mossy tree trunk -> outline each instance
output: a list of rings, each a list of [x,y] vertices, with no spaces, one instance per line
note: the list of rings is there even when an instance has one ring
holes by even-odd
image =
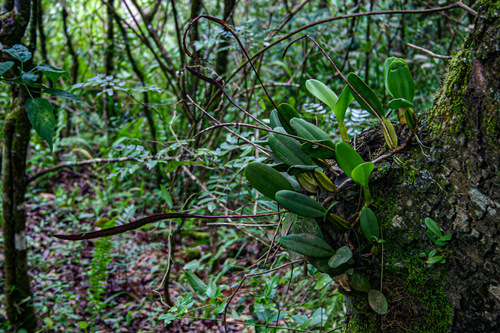
[[[344,290],[353,313],[347,331],[360,332],[500,332],[500,172],[499,168],[500,136],[500,4],[496,1],[482,1],[474,27],[463,48],[450,62],[448,74],[432,108],[422,123],[427,139],[435,139],[430,150],[415,145],[393,159],[382,162],[391,168],[381,168],[372,177],[371,186],[374,199],[373,209],[379,217],[385,241],[383,254],[377,256],[365,273],[374,287],[381,289],[388,301],[388,313],[383,316],[375,314],[368,305],[366,294]],[[444,234],[451,234],[453,238],[442,254],[447,261],[428,267],[418,253],[436,248],[425,235],[426,229],[424,221],[428,216],[437,222]]]
[[[28,272],[25,226],[26,219],[25,214],[24,199],[26,188],[26,159],[31,127],[24,106],[29,96],[28,92],[21,86],[13,86],[12,91],[12,100],[11,111],[6,117],[3,128],[2,167],[3,186],[2,191],[4,252],[5,262],[5,289],[7,301],[6,312],[12,329],[17,330],[22,328],[29,332],[35,332],[37,325],[37,321],[32,304],[32,294]],[[0,42],[3,48],[9,48],[16,44],[20,44],[30,19],[31,1],[8,1],[6,8],[9,12],[3,15],[0,24]],[[6,61],[6,52],[0,52],[0,61]],[[25,63],[25,71],[26,67],[30,64]],[[12,68],[18,68],[17,64]]]

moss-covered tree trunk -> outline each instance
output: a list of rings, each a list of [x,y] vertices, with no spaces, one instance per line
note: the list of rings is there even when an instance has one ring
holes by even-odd
[[[22,328],[29,332],[35,332],[37,325],[37,321],[32,304],[32,294],[28,272],[25,224],[26,220],[25,216],[26,166],[27,152],[30,135],[31,126],[24,107],[26,101],[29,96],[27,92],[23,87],[18,86],[12,88],[12,104],[10,113],[6,117],[3,128],[2,167],[3,186],[2,191],[3,221],[2,228],[4,240],[5,276],[5,289],[7,302],[6,309],[8,319],[12,329],[17,330]],[[6,9],[10,11],[3,15],[0,24],[0,43],[4,49],[9,48],[16,44],[20,44],[23,37],[30,18],[31,1],[7,1]],[[0,61],[5,61],[6,53],[0,52]]]
[[[416,145],[384,163],[391,168],[381,168],[374,175],[371,185],[375,201],[372,207],[379,217],[385,241],[383,255],[377,256],[366,271],[372,285],[382,290],[388,301],[388,313],[382,316],[375,314],[368,305],[366,294],[345,291],[353,315],[346,331],[361,332],[500,332],[500,172],[499,168],[500,136],[500,3],[496,1],[482,1],[473,30],[462,49],[450,62],[448,74],[426,119],[422,120],[427,140],[435,139],[430,150]],[[444,234],[451,234],[453,238],[441,253],[447,261],[428,267],[418,254],[437,248],[425,235],[426,229],[424,221],[428,216],[437,222]]]

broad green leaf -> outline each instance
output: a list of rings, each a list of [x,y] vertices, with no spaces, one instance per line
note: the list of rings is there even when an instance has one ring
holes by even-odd
[[[348,86],[346,86],[343,90],[338,100],[333,109],[336,118],[339,123],[344,123],[345,114],[349,106],[354,100],[354,98]]]
[[[412,103],[408,101],[403,98],[398,98],[390,101],[388,105],[390,109],[395,109],[408,108],[413,106],[413,103]]]
[[[339,166],[344,172],[347,176],[351,178],[352,170],[356,167],[364,162],[360,155],[347,143],[341,142],[336,144],[336,159]]]
[[[428,217],[426,218],[425,219],[425,224],[430,231],[435,235],[438,237],[442,237],[443,236],[441,231],[439,227],[436,222],[432,219]]]
[[[303,138],[310,140],[317,141],[326,140],[330,140],[328,134],[321,129],[305,120],[300,118],[293,118],[290,122],[292,128],[296,131],[297,135]]]
[[[14,64],[15,63],[11,61],[7,61],[5,62],[1,62],[0,65],[0,76],[2,75],[10,69]]]
[[[371,285],[364,275],[362,275],[357,273],[353,273],[349,280],[349,285],[354,289],[361,292],[368,292],[373,289]]]
[[[368,187],[369,177],[372,172],[374,168],[374,163],[372,162],[366,162],[357,166],[352,170],[351,177],[352,179],[363,187]]]
[[[323,217],[326,211],[327,210],[316,201],[308,196],[294,191],[288,190],[281,190],[276,193],[275,197],[277,202],[287,210],[291,212],[302,216],[311,217]]]
[[[3,50],[3,52],[5,52],[9,54],[13,57],[24,63],[25,62],[32,58],[32,54],[28,49],[28,48],[23,45],[19,44],[15,44],[12,48]]]
[[[413,100],[415,92],[415,87],[413,78],[406,62],[402,59],[397,58],[390,63],[389,68],[387,74],[387,89],[390,94],[395,98],[401,98],[405,100],[410,102]]]
[[[290,120],[294,118],[300,118],[299,114],[292,105],[285,103],[283,103],[278,106],[279,113],[278,115],[279,119],[285,130],[288,134],[296,134],[293,130],[290,125]]]
[[[22,81],[26,84],[30,86],[36,85],[36,80],[38,79],[38,75],[32,72],[22,72],[21,77]]]
[[[52,88],[44,88],[42,92],[50,94],[62,98],[69,99],[81,104],[91,107],[90,105],[83,101],[73,94],[63,90]]]
[[[353,257],[352,252],[348,246],[343,246],[336,251],[334,255],[330,258],[329,263],[328,263],[330,267],[335,268],[339,267],[341,265],[346,263]]]
[[[330,88],[320,81],[314,79],[306,80],[306,87],[310,93],[314,95],[317,98],[328,106],[333,109],[338,100],[337,96]]]
[[[186,276],[188,282],[193,289],[198,295],[203,296],[204,296],[207,290],[207,284],[199,278],[196,274],[189,271],[185,271],[184,273]]]
[[[275,134],[270,134],[268,141],[270,147],[273,152],[281,161],[290,166],[297,165],[312,165],[312,161],[310,157],[301,150],[301,146],[300,142],[292,138],[283,135]]]
[[[373,110],[360,98],[356,92],[350,89],[352,95],[364,110],[375,116],[377,115],[372,111],[374,110],[382,119],[385,115],[385,113],[381,102],[377,95],[373,91],[359,76],[354,73],[349,73],[347,77],[348,81],[353,87],[366,101],[373,109]]]
[[[295,252],[308,256],[318,258],[326,258],[331,256],[334,254],[334,250],[321,238],[311,234],[294,234],[280,237],[279,242],[286,248]]]
[[[56,84],[58,79],[62,76],[69,78],[70,78],[69,74],[67,71],[60,69],[54,67],[50,65],[38,65],[36,68],[44,73],[52,82],[55,87]]]
[[[335,144],[329,139],[327,140],[320,140],[316,142],[320,143],[333,149],[333,151],[324,147],[318,145],[313,143],[308,142],[304,142],[301,147],[301,150],[309,156],[314,158],[327,159],[331,159],[335,158]]]
[[[377,313],[381,315],[385,315],[387,313],[388,309],[388,303],[386,298],[380,291],[373,289],[368,292],[368,300],[371,308]]]
[[[293,191],[294,189],[288,180],[276,170],[262,163],[256,162],[252,162],[246,167],[245,172],[246,177],[250,184],[260,192],[267,197],[275,201],[275,196],[278,191],[284,190],[288,190]]]
[[[49,145],[52,154],[53,149],[53,145],[52,141],[55,127],[55,117],[52,108],[52,106],[49,101],[43,98],[39,98],[31,99],[31,98],[26,101],[25,107],[28,117],[31,123],[35,130]]]
[[[365,208],[362,209],[360,216],[360,224],[361,230],[363,234],[368,241],[373,244],[377,244],[375,238],[380,239],[380,229],[377,217],[370,208]]]

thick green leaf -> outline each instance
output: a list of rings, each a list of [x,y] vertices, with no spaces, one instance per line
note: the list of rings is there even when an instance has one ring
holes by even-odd
[[[301,146],[300,142],[292,138],[283,135],[275,134],[271,134],[268,139],[268,143],[270,147],[273,152],[281,161],[290,166],[297,165],[312,165],[312,161],[310,157],[301,150]]]
[[[58,97],[72,100],[78,103],[91,107],[90,105],[83,101],[73,94],[63,90],[51,88],[44,88],[42,92],[57,96]]]
[[[451,240],[452,236],[449,234],[447,234],[441,237],[440,238],[439,240],[443,242],[447,242],[447,241]]]
[[[290,125],[290,120],[294,118],[300,118],[299,114],[292,105],[285,103],[283,103],[278,106],[279,113],[278,116],[281,123],[288,134],[296,134],[293,130]]]
[[[406,108],[404,112],[404,117],[410,129],[410,130],[415,131],[417,130],[418,124],[416,119],[414,110],[410,108]]]
[[[351,178],[352,170],[356,167],[364,162],[360,155],[347,143],[341,142],[336,144],[336,158],[337,162],[346,175]]]
[[[304,189],[311,193],[316,193],[316,185],[312,178],[307,174],[305,173],[301,173],[296,176],[299,183]]]
[[[331,159],[335,158],[335,144],[330,139],[326,140],[322,140],[316,141],[333,149],[333,151],[326,148],[313,143],[308,142],[302,143],[301,150],[309,156],[314,158],[327,159]]]
[[[312,172],[312,176],[315,182],[323,191],[334,192],[335,192],[335,186],[332,181],[328,178],[324,172],[319,169],[317,169]]]
[[[304,256],[308,263],[312,265],[321,272],[327,274],[331,277],[335,277],[344,274],[345,271],[344,266],[342,266],[338,268],[332,268],[328,265],[329,259],[328,257],[319,258],[315,257],[308,256]]]
[[[395,98],[401,98],[405,100],[410,102],[413,100],[415,93],[415,88],[414,81],[408,66],[404,59],[395,59],[389,64],[389,69],[387,73],[387,85],[386,87],[389,93]]]
[[[390,137],[392,141],[392,145],[386,132],[387,131],[383,131],[385,141],[390,148],[393,149],[398,145],[398,138],[394,127],[390,120],[388,118],[384,118],[383,121],[389,133]]]
[[[396,59],[398,58],[394,57],[390,57],[388,58],[387,58],[384,64],[383,70],[384,84],[387,90],[389,90],[388,87],[388,74],[391,63]]]
[[[3,52],[5,52],[9,54],[13,57],[24,63],[25,62],[32,58],[32,54],[28,49],[28,48],[23,45],[19,44],[15,44],[12,48],[3,50]]]
[[[207,290],[207,284],[203,281],[194,273],[187,271],[183,271],[186,276],[188,282],[195,292],[199,295],[200,295],[204,296]]]
[[[374,168],[374,163],[372,162],[366,162],[357,166],[352,170],[351,177],[352,179],[363,187],[368,187],[369,177],[372,172]]]
[[[443,256],[431,256],[433,257],[429,257],[427,261],[426,259],[426,263],[430,265],[441,262],[445,259],[444,258]]]
[[[373,289],[371,285],[367,279],[362,275],[357,273],[353,273],[349,280],[349,283],[352,288],[358,291],[363,292],[368,292]]]
[[[273,109],[271,112],[269,120],[270,120],[270,125],[272,129],[275,129],[279,127],[283,128],[283,124],[281,123],[279,115],[277,110]]]
[[[343,90],[338,100],[333,109],[336,118],[339,123],[344,123],[345,114],[349,106],[354,100],[354,98],[348,86],[346,86]]]
[[[6,61],[8,62],[1,62],[0,65],[0,76],[2,75],[10,69],[14,64],[14,62],[10,61]]]
[[[68,72],[64,70],[56,68],[50,65],[38,65],[36,68],[44,73],[52,82],[54,86],[55,86],[58,79],[62,76],[69,78],[70,78],[70,76]]]
[[[318,258],[324,258],[332,256],[334,254],[334,250],[321,238],[311,234],[294,234],[280,237],[279,242],[286,248],[295,252],[308,256]]]
[[[292,185],[286,178],[273,168],[266,165],[262,163],[256,162],[252,162],[246,167],[245,174],[247,179],[251,185],[264,195],[270,199],[275,200],[275,196],[278,191],[284,190],[288,190],[293,191],[294,189]]]
[[[442,237],[443,236],[441,231],[439,227],[436,222],[432,219],[428,217],[426,218],[425,219],[425,224],[430,231],[435,235],[438,237]]]
[[[323,237],[323,235],[318,224],[314,218],[301,216],[296,214],[289,214],[293,219],[293,234],[310,234],[314,235],[318,237]]]
[[[378,97],[373,91],[359,76],[354,73],[349,73],[347,77],[348,81],[353,87],[366,101],[374,110],[382,119],[385,114],[381,101]],[[364,110],[365,110],[374,116],[376,116],[374,112],[369,107],[365,102],[363,102],[356,92],[351,90],[352,95]]]
[[[339,266],[348,262],[353,256],[352,252],[348,246],[343,246],[336,251],[334,255],[330,258],[329,263],[328,263],[330,267],[335,268],[339,267]]]
[[[380,291],[373,289],[368,292],[368,300],[371,308],[377,313],[381,315],[385,315],[387,313],[388,309],[388,303],[386,298]]]
[[[390,109],[395,109],[408,108],[413,106],[413,103],[410,102],[402,98],[398,98],[390,101],[388,106],[389,106]]]
[[[311,217],[323,217],[326,211],[326,209],[313,199],[308,196],[294,191],[288,190],[281,190],[276,193],[275,197],[277,202],[287,210],[291,212],[302,216]]]
[[[55,127],[55,117],[52,108],[52,106],[49,101],[43,98],[39,98],[31,99],[31,98],[26,101],[25,107],[28,117],[31,123],[35,130],[49,145],[51,153],[53,149],[53,145],[52,141]]]
[[[338,100],[338,97],[330,88],[320,81],[314,79],[306,80],[306,87],[310,93],[314,95],[317,98],[328,106],[333,109]]]
[[[370,208],[365,208],[362,209],[360,216],[360,224],[361,230],[363,234],[368,241],[373,244],[377,244],[376,239],[380,239],[380,229],[377,217]]]
[[[326,140],[330,140],[328,134],[321,129],[305,120],[300,118],[294,118],[290,120],[291,127],[296,131],[297,135],[303,138],[310,140],[317,141]]]

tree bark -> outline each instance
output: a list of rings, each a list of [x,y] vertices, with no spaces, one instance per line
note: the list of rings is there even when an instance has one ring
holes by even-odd
[[[421,123],[428,140],[435,139],[430,150],[416,145],[394,158],[381,162],[391,168],[380,168],[372,176],[370,183],[374,200],[373,209],[379,218],[385,241],[383,253],[370,260],[359,259],[365,265],[360,269],[374,287],[383,292],[388,301],[388,313],[382,316],[375,314],[368,304],[366,295],[342,288],[353,315],[347,327],[352,332],[499,332],[500,328],[500,177],[499,169],[500,133],[499,111],[500,107],[500,28],[499,4],[495,1],[482,1],[473,30],[462,49],[450,62],[448,74],[443,86],[436,96],[433,107]],[[437,248],[425,235],[426,229],[424,221],[427,216],[437,222],[444,234],[452,234],[452,240],[442,253],[447,262],[428,267],[418,253]],[[365,140],[360,150],[370,155],[370,137]],[[359,244],[359,236],[350,238],[354,244]]]
[[[28,144],[30,139],[31,126],[24,107],[26,101],[29,97],[28,93],[22,86],[13,86],[12,91],[12,110],[6,117],[3,129],[2,166],[2,173],[3,181],[2,192],[3,222],[2,226],[4,241],[5,273],[5,289],[7,302],[6,313],[11,326],[15,331],[22,328],[29,332],[35,332],[37,325],[37,321],[32,304],[32,294],[28,272],[25,226],[26,219],[25,214],[24,199],[26,188],[26,164]],[[0,42],[3,48],[9,48],[16,44],[20,44],[30,19],[31,1],[16,1],[5,8],[10,11],[2,16],[0,24]],[[33,34],[30,47],[33,49],[36,44],[36,34]],[[0,51],[0,61],[5,61],[6,53]],[[25,63],[25,69],[27,72],[30,68],[30,63]],[[12,68],[18,68],[17,64]]]

